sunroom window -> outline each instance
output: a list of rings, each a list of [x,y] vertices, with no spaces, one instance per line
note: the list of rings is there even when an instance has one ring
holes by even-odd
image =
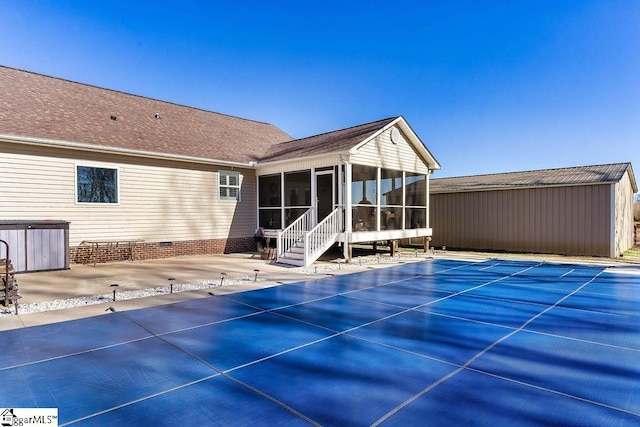
[[[415,229],[427,227],[426,221],[427,217],[427,203],[426,182],[427,178],[425,174],[411,173],[406,173],[406,179],[405,183],[406,193],[405,223],[407,229]]]
[[[403,186],[402,171],[385,169],[381,169],[380,186],[381,197],[380,208],[380,226],[382,230],[400,230],[403,226],[402,220],[403,206]]]

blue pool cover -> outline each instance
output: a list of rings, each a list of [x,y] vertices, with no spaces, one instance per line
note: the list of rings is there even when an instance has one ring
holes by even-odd
[[[438,259],[246,292],[42,326],[2,332],[0,407],[58,407],[60,425],[325,425],[354,426],[377,425],[485,425],[498,426],[579,425],[640,426],[640,276],[604,272],[601,267],[493,260],[478,263]]]

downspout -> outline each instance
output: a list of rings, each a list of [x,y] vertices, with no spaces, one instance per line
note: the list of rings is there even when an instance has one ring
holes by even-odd
[[[381,221],[381,168],[377,166],[376,171],[376,200],[375,209],[376,223],[375,225],[377,233],[380,231]]]
[[[429,169],[427,173],[425,185],[426,199],[426,222],[425,226],[428,228],[432,228],[430,222],[430,176],[433,172],[433,170]]]
[[[256,185],[255,183],[256,189],[255,194],[256,212],[255,229],[254,234],[254,238],[260,227],[260,200],[259,196],[260,192],[259,183],[260,177],[257,170],[255,170],[255,179]],[[251,165],[255,167],[255,162],[250,162]]]
[[[345,239],[344,238],[343,251],[343,255],[345,259],[349,261],[351,260],[350,253],[350,246],[352,229],[351,190],[352,170],[348,159],[343,159],[343,154],[339,154],[339,161],[345,166],[344,169],[345,173],[343,178],[345,186],[345,191],[344,198],[345,202],[343,206],[344,212],[344,222],[343,226]]]

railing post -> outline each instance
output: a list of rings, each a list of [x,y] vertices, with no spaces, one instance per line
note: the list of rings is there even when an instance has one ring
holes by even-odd
[[[277,230],[276,241],[276,259],[280,257],[282,257],[281,256],[283,252],[282,248],[283,248],[282,236],[282,232],[281,230]]]
[[[304,237],[304,257],[303,261],[305,267],[308,267],[307,262],[309,258],[309,232],[305,232]]]
[[[277,254],[281,257],[298,241],[304,238],[304,234],[309,230],[309,226],[312,222],[314,210],[310,208],[303,214],[282,230],[277,230]]]

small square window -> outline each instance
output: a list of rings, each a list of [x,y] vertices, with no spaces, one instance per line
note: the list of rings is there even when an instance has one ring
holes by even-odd
[[[240,173],[232,171],[219,171],[219,199],[225,201],[240,201]]]
[[[119,202],[118,185],[118,169],[112,168],[81,166],[76,166],[76,173],[77,203],[117,204]]]

